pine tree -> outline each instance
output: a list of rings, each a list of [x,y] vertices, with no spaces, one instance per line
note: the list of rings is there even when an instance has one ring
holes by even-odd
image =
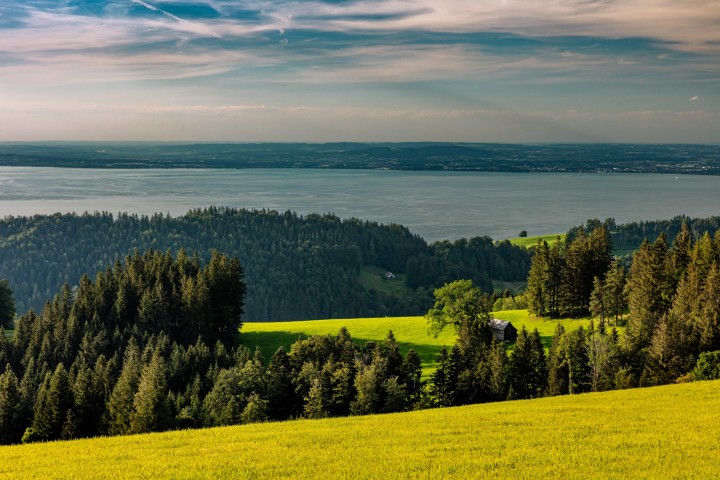
[[[242,423],[253,423],[265,421],[268,419],[268,401],[264,399],[257,393],[252,393],[249,398],[246,405],[240,417]]]
[[[636,351],[649,345],[655,328],[658,324],[662,315],[668,312],[674,292],[669,277],[669,269],[667,265],[668,249],[664,234],[660,235],[656,241],[651,245],[646,241],[642,244],[639,250],[635,253],[626,286],[628,293],[628,301],[631,315],[627,333]]]
[[[141,355],[137,344],[133,337],[130,341],[126,350],[122,370],[119,378],[111,394],[107,407],[109,418],[109,433],[114,435],[126,433],[130,431],[132,417],[134,409],[134,398],[137,391],[140,380],[141,372]]]
[[[230,369],[223,369],[218,373],[211,391],[207,395],[203,401],[203,412],[204,424],[207,426],[220,426],[239,424],[243,406],[242,406],[239,398],[239,378],[238,371],[234,368]]]
[[[488,389],[492,400],[500,401],[507,397],[507,388],[508,378],[507,380],[508,360],[506,350],[504,343],[497,341],[493,338],[490,348],[490,352],[488,358],[488,366],[489,370],[488,381]]]
[[[508,373],[510,388],[512,392],[513,398],[533,398],[542,394],[547,384],[547,370],[544,352],[539,334],[536,329],[530,335],[524,325],[519,334],[509,362]]]
[[[604,297],[608,306],[608,315],[613,318],[613,326],[617,326],[622,317],[624,312],[627,307],[627,299],[625,293],[626,276],[624,267],[615,260],[613,260],[607,273],[603,287],[604,293]]]
[[[701,314],[697,323],[697,329],[699,332],[699,348],[700,352],[716,351],[720,349],[720,264],[714,263],[710,270],[706,279],[703,291],[703,306]]]
[[[59,364],[52,375],[47,377],[41,389],[43,393],[39,393],[35,411],[35,416],[32,428],[40,439],[47,440],[61,439],[61,435],[65,421],[73,407],[73,398],[69,376],[63,365]]]
[[[16,311],[15,308],[15,303],[12,290],[9,285],[8,281],[0,278],[0,330],[3,328],[12,328],[14,323]]]
[[[546,315],[550,310],[548,286],[546,278],[546,274],[548,270],[549,254],[549,250],[547,242],[539,240],[534,252],[528,278],[528,284],[526,290],[526,295],[528,299],[528,309],[533,315],[540,316]]]
[[[598,276],[594,278],[593,290],[591,294],[589,308],[590,306],[590,313],[595,317],[600,317],[600,321],[604,324],[605,319],[609,312],[609,300],[605,295],[607,290]]]
[[[170,414],[168,402],[168,390],[166,377],[167,373],[166,363],[158,350],[153,355],[150,363],[143,368],[137,392],[134,397],[133,404],[134,410],[131,416],[130,429],[131,433],[141,433],[165,430],[170,427]]]
[[[22,437],[24,424],[23,423],[22,398],[18,380],[10,365],[7,363],[4,373],[0,374],[0,445],[19,443]]]
[[[415,350],[411,348],[406,355],[403,366],[403,377],[409,404],[414,405],[419,402],[422,388],[421,378],[422,372],[422,360]]]
[[[569,375],[567,363],[565,361],[564,349],[565,339],[564,341],[565,329],[560,323],[556,327],[548,354],[548,385],[546,393],[549,396],[563,395],[568,393],[568,389],[567,380]]]

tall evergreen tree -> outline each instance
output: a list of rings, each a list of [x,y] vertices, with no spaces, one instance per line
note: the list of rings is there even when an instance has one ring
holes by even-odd
[[[545,355],[539,334],[536,329],[530,334],[524,325],[518,335],[515,347],[510,358],[508,370],[510,394],[512,398],[533,398],[541,395],[547,384],[547,371]]]
[[[635,254],[626,285],[631,316],[629,321],[627,333],[636,350],[640,350],[649,345],[655,328],[664,314],[669,310],[673,293],[667,263],[668,253],[668,248],[665,236],[661,235],[651,246],[646,240]]]
[[[59,364],[53,374],[47,376],[36,403],[35,416],[32,428],[39,439],[48,440],[60,439],[67,418],[73,407],[73,397],[69,375],[62,364]]]
[[[548,353],[548,385],[546,393],[549,396],[563,395],[568,393],[568,385],[567,383],[569,375],[567,362],[565,360],[564,348],[565,342],[564,338],[565,334],[565,330],[562,324],[557,324]]]
[[[0,374],[0,444],[6,444],[19,443],[22,437],[24,427],[23,424],[23,411],[22,398],[18,379],[9,364],[7,364],[4,373]]]
[[[143,368],[137,391],[134,397],[133,404],[134,409],[130,421],[130,432],[135,433],[141,433],[157,431],[161,431],[170,427],[170,411],[168,402],[167,371],[166,363],[160,352],[156,351],[152,356],[150,363]]]
[[[113,389],[107,407],[109,418],[109,433],[114,434],[123,434],[129,432],[131,428],[131,420],[134,410],[134,398],[139,385],[141,373],[141,355],[136,341],[132,337],[125,354],[122,370],[118,380]]]
[[[16,312],[15,307],[15,303],[12,290],[9,285],[8,281],[4,279],[0,279],[0,329],[5,328],[10,328],[13,326]]]

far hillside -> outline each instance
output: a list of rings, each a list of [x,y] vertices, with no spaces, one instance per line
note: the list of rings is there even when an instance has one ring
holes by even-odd
[[[379,415],[317,420],[302,420],[196,430],[0,447],[0,477],[19,480],[34,478],[52,479],[83,478],[143,479],[243,478],[270,479],[380,478],[384,479],[431,478],[457,479],[478,478],[539,478],[586,479],[671,478],[703,479],[717,478],[720,467],[720,445],[717,438],[720,425],[720,380],[668,386]]]
[[[483,237],[429,243],[399,224],[383,225],[375,222],[315,214],[303,216],[290,212],[263,211],[211,207],[175,217],[158,214],[150,217],[111,213],[38,215],[30,217],[6,217],[0,220],[0,277],[9,280],[20,314],[33,307],[37,312],[66,283],[73,287],[84,273],[92,277],[134,252],[150,249],[177,253],[184,248],[189,255],[196,252],[201,260],[209,260],[212,251],[220,251],[239,259],[248,285],[244,321],[275,321],[322,318],[416,315],[424,313],[431,306],[433,289],[458,279],[469,279],[489,293],[493,288],[492,279],[507,281],[524,281],[528,274],[531,254],[526,249]],[[390,272],[394,278],[386,282],[378,275]]]

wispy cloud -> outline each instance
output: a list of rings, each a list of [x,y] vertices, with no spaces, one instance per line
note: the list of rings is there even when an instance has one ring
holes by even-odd
[[[249,111],[261,116],[298,103],[295,98],[308,98],[308,108],[324,109],[313,121],[320,129],[328,125],[321,120],[338,115],[459,123],[464,118],[511,118],[506,112],[554,110],[567,119],[568,111],[587,112],[593,107],[612,115],[624,111],[679,111],[682,100],[718,106],[720,70],[720,3],[716,0],[538,0],[244,0],[79,0],[56,2],[41,0],[8,0],[0,6],[0,92],[27,105],[36,98],[88,116],[104,108],[124,115],[163,114],[161,110],[147,110],[147,98],[159,98],[182,114],[210,115]],[[107,96],[129,106],[125,111],[100,100]],[[383,107],[371,113],[357,109]],[[70,105],[90,105],[94,108],[74,108]],[[224,105],[203,110],[200,105]],[[275,107],[245,108],[255,104]]]

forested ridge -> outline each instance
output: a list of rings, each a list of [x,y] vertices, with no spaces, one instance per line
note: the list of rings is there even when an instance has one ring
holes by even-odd
[[[20,313],[32,307],[38,311],[66,283],[74,286],[83,274],[92,275],[137,250],[142,251],[149,249],[177,252],[182,248],[195,252],[204,260],[209,259],[213,249],[238,258],[245,271],[247,282],[246,321],[264,321],[418,314],[429,309],[433,289],[453,280],[467,277],[487,291],[492,291],[491,279],[523,280],[528,273],[530,253],[507,242],[497,243],[487,237],[429,244],[400,225],[386,225],[355,219],[343,220],[333,215],[299,215],[290,212],[260,211],[212,207],[191,211],[182,216],[154,215],[150,217],[122,214],[115,216],[110,213],[37,215],[30,217],[7,217],[0,221],[0,278],[8,278]],[[395,273],[406,273],[406,283],[414,293],[401,297],[362,287],[358,279],[362,266],[374,265]]]

